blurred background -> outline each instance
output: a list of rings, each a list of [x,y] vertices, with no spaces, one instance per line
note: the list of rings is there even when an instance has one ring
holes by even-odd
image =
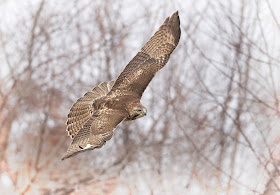
[[[226,1],[194,0],[152,1],[76,0],[71,1],[39,0],[1,0],[0,6],[0,194],[176,194],[280,194],[280,105],[280,2],[276,0],[238,0]],[[153,34],[168,16],[178,9],[181,20],[181,40],[168,63],[151,82],[144,94],[141,102],[148,110],[148,115],[133,122],[125,122],[118,126],[113,137],[103,148],[89,152],[61,161],[71,141],[66,132],[66,117],[73,103],[86,92],[101,82],[115,79],[140,48]]]

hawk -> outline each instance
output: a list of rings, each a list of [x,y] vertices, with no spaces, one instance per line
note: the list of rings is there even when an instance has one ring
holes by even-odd
[[[128,64],[115,81],[105,82],[101,83],[76,101],[70,110],[67,121],[67,128],[68,134],[73,140],[65,155],[62,160],[69,158],[81,152],[91,150],[102,147],[106,142],[112,138],[114,130],[118,124],[124,120],[127,121],[138,119],[146,115],[147,111],[145,107],[140,102],[143,92],[156,73],[158,71],[165,66],[171,54],[176,47],[179,41],[181,32],[180,27],[180,19],[177,11],[165,20],[156,33],[151,38],[141,49],[137,54]]]

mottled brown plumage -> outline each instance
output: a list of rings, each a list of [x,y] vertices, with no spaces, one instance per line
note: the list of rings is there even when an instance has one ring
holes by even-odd
[[[137,54],[129,63],[115,81],[103,82],[75,102],[68,115],[67,126],[68,133],[73,140],[65,155],[62,160],[73,156],[81,152],[102,147],[105,143],[107,141],[112,138],[114,130],[119,123],[124,120],[134,120],[146,115],[146,109],[140,102],[140,100],[144,91],[158,70],[160,70],[167,62],[171,54],[178,44],[180,37],[180,22],[178,12],[176,12],[170,17],[168,17],[159,29],[154,35],[142,48]]]

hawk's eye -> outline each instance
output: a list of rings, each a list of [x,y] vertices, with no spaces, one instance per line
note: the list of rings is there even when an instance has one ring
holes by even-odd
[[[142,112],[142,110],[140,109],[135,110],[138,112]]]

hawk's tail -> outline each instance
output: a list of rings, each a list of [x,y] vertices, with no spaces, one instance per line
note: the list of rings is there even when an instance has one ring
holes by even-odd
[[[83,126],[86,121],[90,118],[89,105],[91,105],[92,104],[94,100],[107,95],[112,88],[113,85],[115,81],[112,81],[108,82],[103,82],[101,83],[90,91],[84,94],[84,96],[78,99],[73,105],[69,112],[67,122],[66,121],[68,134],[72,139],[76,135]]]

